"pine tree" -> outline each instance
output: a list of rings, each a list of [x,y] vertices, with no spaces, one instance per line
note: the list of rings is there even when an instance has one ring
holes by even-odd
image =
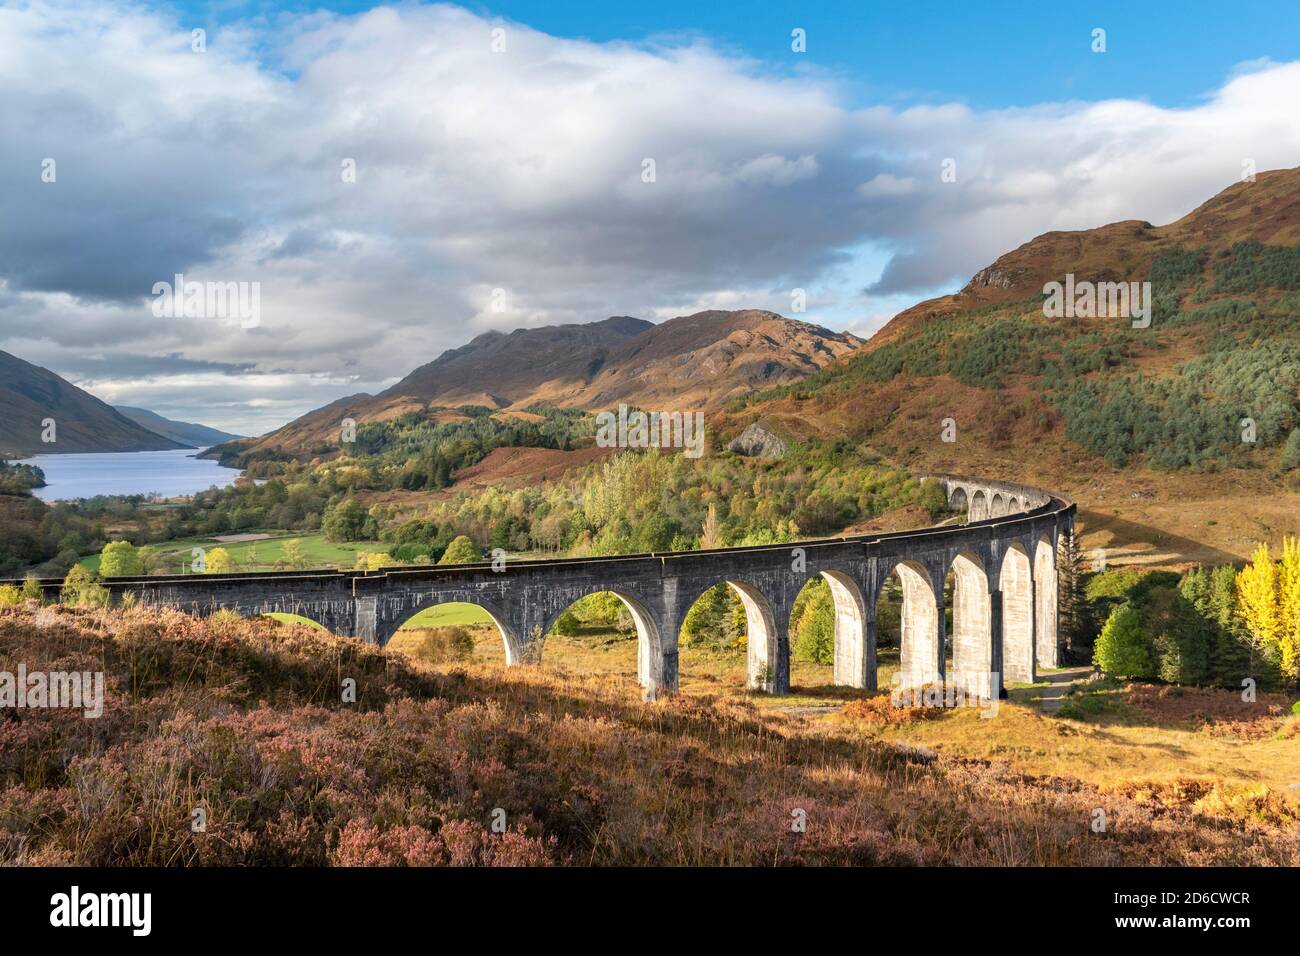
[[[1217,686],[1238,688],[1245,677],[1259,678],[1258,669],[1254,664],[1251,645],[1237,613],[1236,572],[1231,565],[1223,565],[1209,571],[1197,565],[1185,575],[1180,585],[1180,591],[1209,625],[1209,641],[1208,681]]]
[[[1094,634],[1094,624],[1084,589],[1083,574],[1084,561],[1074,530],[1069,530],[1061,536],[1057,557],[1058,585],[1058,632],[1066,655],[1071,655],[1091,644]]]

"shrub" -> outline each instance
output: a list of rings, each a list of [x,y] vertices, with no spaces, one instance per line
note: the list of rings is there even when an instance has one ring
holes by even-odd
[[[106,544],[101,552],[100,573],[103,577],[118,577],[137,576],[143,573],[139,553],[134,545],[124,539]]]
[[[26,600],[34,600],[40,602],[44,600],[44,592],[37,578],[33,575],[29,575],[25,578],[22,590],[22,597]]]
[[[1132,602],[1126,601],[1111,612],[1094,647],[1094,664],[1108,674],[1123,677],[1151,678],[1156,676],[1157,668],[1145,635],[1141,613]]]
[[[432,663],[451,663],[468,660],[472,657],[474,649],[474,639],[472,633],[466,628],[461,626],[434,627],[425,631],[422,639],[413,652],[414,656]]]
[[[233,562],[229,553],[225,548],[214,548],[206,553],[205,562],[205,572],[210,573],[229,573],[233,571]]]
[[[348,497],[326,509],[321,525],[322,530],[327,540],[337,542],[363,540],[365,536],[365,527],[367,516],[363,508],[354,498]]]
[[[582,623],[571,608],[565,610],[556,621],[552,628],[552,634],[569,637],[575,636],[579,633]]]
[[[74,565],[69,572],[61,590],[60,599],[63,604],[70,606],[106,607],[110,602],[109,591],[99,584],[96,575],[81,565]]]
[[[948,499],[943,486],[939,481],[932,479],[926,479],[921,483],[919,503],[926,511],[931,520],[937,520],[949,511]]]
[[[13,585],[4,585],[0,587],[0,607],[11,606],[18,606],[22,601],[22,595],[18,588]]]
[[[419,563],[421,558],[427,559],[434,549],[427,542],[413,541],[398,546],[390,550],[391,557],[399,562],[410,564]]]
[[[479,549],[467,535],[461,535],[453,539],[438,562],[439,565],[448,565],[475,563],[482,561],[482,555]]]

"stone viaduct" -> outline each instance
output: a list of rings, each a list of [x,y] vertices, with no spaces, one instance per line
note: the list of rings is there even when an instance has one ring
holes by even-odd
[[[678,686],[678,636],[687,611],[706,590],[725,581],[743,602],[748,626],[748,672],[751,686],[779,695],[790,689],[790,615],[798,592],[816,574],[826,579],[835,603],[834,683],[869,690],[877,687],[877,599],[891,573],[901,581],[901,672],[909,685],[993,675],[995,689],[1004,681],[1033,681],[1037,667],[1057,666],[1057,553],[1062,535],[1074,526],[1075,504],[1043,491],[1021,485],[932,474],[944,486],[952,509],[967,511],[968,522],[918,530],[805,541],[792,544],[591,558],[525,560],[438,567],[404,567],[372,571],[332,571],[181,575],[109,579],[104,582],[116,600],[133,593],[143,605],[172,607],[203,617],[223,608],[248,616],[283,611],[312,619],[334,633],[382,645],[416,612],[446,602],[469,602],[486,610],[501,631],[508,665],[539,661],[543,637],[572,602],[602,590],[616,594],[629,609],[638,633],[638,677],[647,698],[675,692]],[[947,635],[945,584],[951,574],[952,635]],[[53,598],[62,582],[41,582]]]

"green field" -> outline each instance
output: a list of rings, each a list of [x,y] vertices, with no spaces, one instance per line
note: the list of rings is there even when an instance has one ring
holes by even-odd
[[[414,629],[458,625],[492,624],[492,620],[486,611],[474,604],[455,602],[450,602],[425,609],[416,614],[403,625],[402,629]]]
[[[270,612],[261,616],[275,620],[283,624],[293,624],[309,626],[324,631],[324,626],[308,618],[298,615],[288,613]]]
[[[221,543],[210,537],[197,537],[174,540],[150,546],[163,558],[164,573],[192,573],[193,549],[201,548],[207,551],[223,547],[230,555],[236,571],[262,571],[283,570],[284,547],[287,542],[298,541],[309,568],[334,568],[350,569],[355,566],[357,552],[385,552],[389,546],[379,541],[337,543],[326,541],[322,534],[304,535],[270,530],[273,537],[255,541]],[[94,554],[81,559],[80,564],[98,574],[101,555]]]

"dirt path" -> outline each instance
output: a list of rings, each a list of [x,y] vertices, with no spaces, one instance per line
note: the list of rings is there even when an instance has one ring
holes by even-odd
[[[1092,670],[1090,666],[1082,665],[1075,667],[1065,668],[1040,676],[1051,685],[1044,689],[1038,699],[1042,712],[1049,714],[1054,713],[1060,709],[1064,698],[1073,684],[1086,680]]]

